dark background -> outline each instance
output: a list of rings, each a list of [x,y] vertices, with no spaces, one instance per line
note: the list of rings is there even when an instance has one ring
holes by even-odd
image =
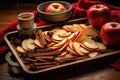
[[[51,0],[3,0],[1,1],[0,2],[0,3],[5,2],[6,3],[13,2],[26,3],[39,3],[47,1],[53,1]],[[98,0],[109,4],[116,6],[120,6],[120,0]],[[65,1],[70,2],[71,3],[79,1],[77,0],[62,0]],[[56,1],[58,0],[54,0]]]

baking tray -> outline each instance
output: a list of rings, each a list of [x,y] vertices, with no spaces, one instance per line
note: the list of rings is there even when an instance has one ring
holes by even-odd
[[[26,73],[32,75],[30,74],[34,75],[33,74],[35,75],[44,73],[49,72],[53,72],[58,70],[65,69],[69,67],[69,68],[74,67],[74,65],[82,66],[82,64],[88,62],[93,61],[94,62],[96,60],[103,60],[104,57],[104,60],[106,56],[107,57],[109,58],[110,56],[115,57],[113,56],[118,56],[120,52],[120,50],[116,49],[117,50],[113,50],[109,52],[107,52],[105,53],[92,58],[88,58],[84,59],[71,62],[63,64],[53,67],[49,68],[36,71],[32,71],[27,68],[25,64],[24,64],[14,48],[10,42],[10,38],[13,34],[14,35],[18,33],[17,31],[14,31],[6,33],[5,37],[4,38],[12,53],[15,57],[23,71]],[[78,19],[70,20],[65,22],[52,24],[38,27],[37,29],[48,30],[54,29],[56,26],[61,26],[67,24],[83,23],[88,23],[88,22],[87,18],[80,18]]]

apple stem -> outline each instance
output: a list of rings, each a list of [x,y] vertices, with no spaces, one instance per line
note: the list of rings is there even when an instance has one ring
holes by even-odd
[[[116,27],[116,24],[111,24],[112,27]]]
[[[99,8],[100,7],[99,4],[96,4],[96,7]]]

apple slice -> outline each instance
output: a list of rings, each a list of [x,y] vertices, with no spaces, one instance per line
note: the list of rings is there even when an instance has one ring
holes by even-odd
[[[20,46],[18,46],[17,45],[16,50],[21,53],[25,53],[25,50]]]
[[[84,54],[84,53],[81,52],[80,47],[80,43],[76,42],[73,42],[73,47],[76,53],[77,53],[81,56],[85,55]]]
[[[85,32],[84,34],[89,37],[94,37],[98,36],[99,38],[100,35],[98,30],[93,28],[89,27]]]
[[[59,36],[64,38],[70,36],[72,33],[70,32],[67,33]]]
[[[29,40],[26,39],[22,41],[22,47],[26,50],[28,51],[29,49],[27,46],[27,41]]]
[[[79,24],[73,24],[73,28],[77,28],[76,29],[80,27]]]
[[[55,31],[52,36],[53,39],[58,40],[63,40],[65,38],[61,37],[60,36],[67,34],[67,31],[63,29],[58,29],[60,30]]]
[[[61,51],[65,50],[68,45],[68,42],[67,42],[57,51]]]
[[[90,43],[86,41],[82,43],[84,44],[83,45],[89,50],[93,50],[91,51],[98,49],[98,45],[97,45],[94,43]]]
[[[90,52],[90,51],[80,46],[80,48],[79,48],[81,52],[86,54]]]
[[[60,42],[60,40],[56,40],[52,38],[50,38],[51,42],[58,43]]]
[[[68,45],[66,49],[69,53],[70,54],[73,56],[77,56],[78,54],[72,49],[71,49]]]
[[[89,29],[87,28],[89,27],[85,24],[79,24],[79,26],[85,30]]]
[[[73,42],[71,41],[69,41],[69,45],[68,43],[69,48],[73,50]]]
[[[60,57],[64,57],[67,53],[66,51],[64,52],[59,55]]]
[[[69,41],[70,40],[73,40],[76,36],[75,32],[74,34],[73,32],[71,35],[67,37]]]
[[[98,48],[98,46],[94,40],[90,38],[88,38],[84,40],[83,41],[81,45],[81,46],[91,51],[97,50]],[[82,44],[83,44],[84,45],[82,45]]]
[[[48,35],[48,31],[44,31],[43,36],[44,34],[44,37],[47,42],[51,42],[51,40],[49,36]]]
[[[65,44],[67,44],[65,43],[69,40],[66,38],[65,37],[62,41],[57,44],[53,45],[54,47],[63,46]]]
[[[37,39],[35,39],[33,43],[37,46],[37,47],[42,48],[42,47],[39,40]]]
[[[83,41],[89,38],[89,37],[84,34],[81,33],[81,36],[74,40],[74,41],[82,43]]]
[[[73,58],[73,56],[72,55],[67,53],[63,58],[66,58],[64,59],[69,58]]]
[[[87,55],[92,58],[98,55],[98,52],[91,52]]]
[[[74,30],[73,25],[65,25],[64,24],[63,29],[70,32],[75,32],[77,30]]]
[[[76,31],[75,34],[76,35],[73,39],[73,41],[76,41],[81,35],[82,34],[78,31]]]
[[[34,40],[31,38],[30,37],[27,41],[27,45],[26,43],[28,49],[33,50],[35,49],[35,45],[33,44]]]
[[[95,43],[98,45],[98,49],[101,50],[107,49],[107,48],[103,43],[97,42]]]

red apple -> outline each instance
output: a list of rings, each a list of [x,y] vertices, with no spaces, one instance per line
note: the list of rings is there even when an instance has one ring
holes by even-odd
[[[51,3],[46,7],[45,12],[50,13],[57,13],[66,11],[66,8],[63,4],[59,3]]]
[[[105,23],[102,27],[100,33],[101,38],[102,40],[105,45],[111,47],[115,47],[120,46],[120,23],[114,22],[107,22],[109,23]]]
[[[109,8],[105,5],[101,4],[97,4],[92,6],[88,9],[87,14],[87,16],[90,24],[94,26],[95,28],[100,29],[101,29],[102,25],[107,22],[110,21],[111,12],[110,8]]]

